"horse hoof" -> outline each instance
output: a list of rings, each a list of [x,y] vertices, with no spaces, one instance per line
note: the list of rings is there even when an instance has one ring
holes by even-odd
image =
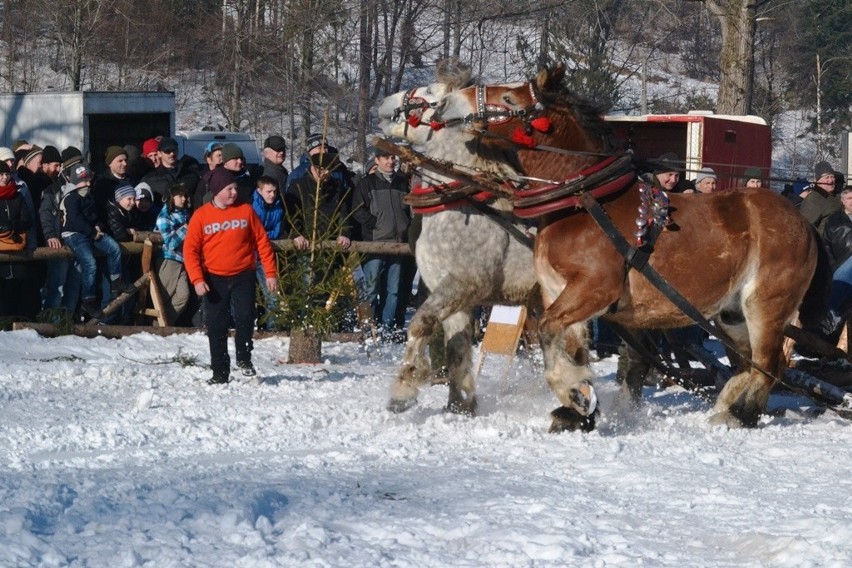
[[[562,406],[551,412],[553,420],[548,433],[560,433],[566,431],[572,432],[578,430],[582,432],[589,432],[594,431],[597,412],[597,409],[591,415],[584,415],[571,408]]]
[[[597,399],[595,390],[592,384],[587,381],[583,381],[581,385],[572,391],[572,405],[580,415],[589,416],[595,413],[597,406]]]
[[[391,399],[386,407],[388,411],[397,414],[403,413],[412,407],[416,404],[417,400],[415,397],[411,399]]]
[[[710,417],[709,422],[712,425],[718,425],[725,426],[730,429],[735,429],[742,428],[743,426],[742,422],[734,416],[728,411],[717,412],[717,413]]]
[[[468,401],[456,401],[449,403],[445,408],[445,412],[461,415],[473,417],[476,415],[477,401],[475,397],[474,397]]]

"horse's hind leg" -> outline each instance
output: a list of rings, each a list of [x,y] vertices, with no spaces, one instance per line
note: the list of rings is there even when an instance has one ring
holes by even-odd
[[[475,415],[477,403],[475,395],[475,386],[471,363],[472,351],[472,325],[470,312],[464,311],[459,311],[443,321],[443,326],[446,339],[446,358],[448,370],[449,395],[447,411],[467,415]]]
[[[428,341],[441,321],[440,317],[439,304],[435,296],[430,296],[416,312],[409,325],[408,334],[403,361],[397,376],[391,387],[391,397],[387,407],[392,412],[402,412],[408,409],[416,403],[419,385],[425,382],[430,372],[430,366],[426,358],[425,351]]]

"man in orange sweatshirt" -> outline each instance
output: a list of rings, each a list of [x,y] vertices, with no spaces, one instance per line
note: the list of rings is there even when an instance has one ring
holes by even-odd
[[[235,325],[236,362],[244,377],[257,375],[251,360],[252,341],[255,313],[255,252],[259,255],[269,290],[274,293],[278,288],[274,251],[261,222],[250,204],[235,205],[237,197],[237,182],[229,171],[221,167],[215,169],[209,177],[208,187],[213,199],[193,213],[189,223],[183,249],[186,272],[198,296],[203,298],[213,375],[208,384],[223,384],[229,382],[230,364],[227,342],[229,320],[232,315]]]

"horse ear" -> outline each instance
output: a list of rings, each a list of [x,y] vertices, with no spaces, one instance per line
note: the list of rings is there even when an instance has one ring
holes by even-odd
[[[538,89],[543,91],[552,90],[562,82],[565,74],[565,67],[564,63],[560,63],[551,68],[546,68],[539,71],[535,77],[534,82]]]
[[[551,69],[550,70],[550,81],[552,85],[560,84],[564,78],[566,70],[564,62],[560,62]]]

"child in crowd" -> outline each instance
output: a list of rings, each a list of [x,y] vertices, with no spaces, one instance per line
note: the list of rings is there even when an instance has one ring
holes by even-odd
[[[97,220],[94,201],[89,192],[93,176],[91,169],[86,164],[81,162],[72,168],[68,176],[69,183],[63,186],[59,208],[62,241],[71,248],[82,272],[82,303],[81,310],[84,316],[90,318],[99,317],[100,311],[96,296],[96,281],[97,265],[94,255],[94,250],[98,250],[105,255],[110,279],[110,292],[115,295],[134,290],[133,285],[126,285],[121,278],[121,251],[117,242],[104,232]]]
[[[135,208],[135,197],[136,193],[134,187],[128,183],[121,182],[116,188],[114,192],[114,200],[111,200],[106,203],[106,214],[109,233],[117,242],[132,242],[136,233],[135,225],[136,221]]]
[[[145,182],[141,182],[135,186],[135,194],[136,206],[138,211],[136,221],[136,229],[144,231],[153,231],[156,225],[157,218],[162,207],[162,203],[158,203],[155,199],[154,194],[149,184]]]
[[[270,241],[274,241],[283,238],[288,233],[284,228],[284,205],[278,193],[278,182],[270,176],[261,176],[257,181],[257,187],[253,197],[252,206],[257,214]],[[266,302],[266,309],[272,313],[278,304],[275,294],[271,293],[266,283],[266,277],[263,271],[263,265],[258,257],[255,269],[258,284]],[[275,321],[274,317],[268,317],[262,327],[267,330],[275,329]]]
[[[156,219],[156,229],[161,233],[163,240],[162,252],[163,256],[158,268],[158,279],[162,289],[167,311],[166,318],[170,325],[175,323],[186,308],[190,300],[190,283],[184,265],[183,248],[190,216],[190,206],[188,190],[182,183],[170,187],[168,200]]]

